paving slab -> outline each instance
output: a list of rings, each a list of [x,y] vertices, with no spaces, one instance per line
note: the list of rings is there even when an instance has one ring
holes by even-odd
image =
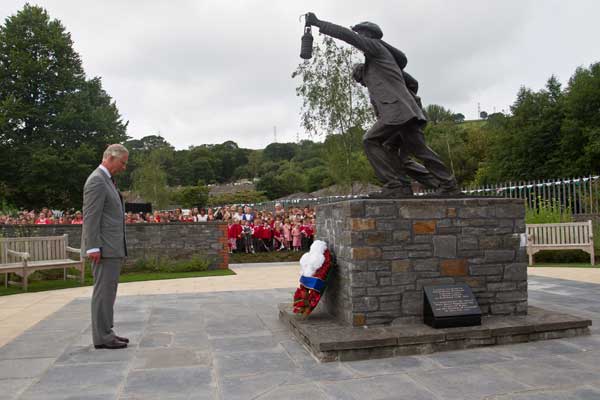
[[[319,385],[327,395],[329,399],[336,399],[359,400],[367,399],[376,400],[395,400],[399,399],[408,400],[424,400],[439,399],[429,389],[415,381],[405,374],[389,375],[334,382],[320,382]]]
[[[419,386],[427,389],[434,393],[439,399],[450,400],[460,400],[481,399],[499,393],[513,392],[527,389],[532,387],[500,372],[480,366],[472,366],[470,367],[458,367],[437,369],[424,372],[413,372],[408,374]]]
[[[586,385],[583,387],[579,386],[575,387],[560,388],[541,390],[534,390],[511,394],[490,397],[489,400],[595,400],[600,399],[600,390],[591,386]]]
[[[129,363],[135,355],[135,349],[131,348],[125,349],[118,351],[111,351],[97,350],[90,344],[82,346],[70,346],[63,352],[61,356],[56,359],[55,364],[58,365],[78,365],[85,364],[108,363]],[[87,342],[90,341],[89,336],[86,336]]]
[[[79,400],[188,399],[284,399],[297,398],[332,399],[479,399],[484,400],[597,399],[600,389],[600,335],[593,330],[591,336],[559,339],[532,343],[353,362],[319,363],[304,346],[277,321],[276,304],[290,299],[294,289],[295,281],[286,287],[238,291],[120,294],[116,302],[115,327],[117,333],[131,337],[130,347],[125,350],[97,350],[92,347],[89,326],[89,296],[83,292],[22,331],[0,348],[0,399],[75,399]],[[531,277],[530,282],[531,305],[553,309],[600,321],[600,312],[595,312],[600,286],[543,277]],[[42,302],[49,297],[38,294],[24,297],[27,301]],[[15,300],[2,302],[26,312]],[[271,267],[255,267],[254,271],[269,272]],[[245,268],[244,273],[250,276],[253,268]],[[64,295],[51,304],[60,304]]]
[[[209,353],[197,351],[187,348],[170,348],[166,349],[141,349],[135,353],[135,360],[133,363],[132,368],[136,370],[169,368],[180,367],[210,367],[212,359]]]
[[[119,386],[124,382],[127,375],[127,363],[118,364],[114,363],[108,364],[98,364],[55,366],[51,368],[34,384],[27,389],[19,399],[37,399],[58,400],[68,398],[76,399],[77,398],[87,399],[92,398],[98,398],[102,396],[106,398],[115,398],[117,394]]]
[[[14,400],[18,398],[23,391],[27,389],[35,380],[33,379],[0,379],[0,400]]]
[[[309,385],[312,383],[305,378],[296,376],[293,372],[288,372],[274,371],[268,374],[259,374],[240,376],[228,376],[220,379],[220,391],[223,399],[233,400],[262,399],[265,395],[276,393],[278,388],[295,385]],[[312,388],[316,393],[319,390]]]
[[[282,348],[272,351],[262,351],[227,353],[215,353],[215,366],[217,374],[222,377],[227,376],[235,376],[268,373],[271,371],[285,371],[292,372],[297,370],[296,366],[284,350]]]
[[[145,399],[149,400],[176,399],[214,399],[216,388],[211,375],[211,369],[204,367],[186,367],[184,368],[166,368],[147,370],[139,370],[131,371],[127,377],[127,380],[120,398],[127,399]]]
[[[536,359],[530,359],[525,362],[521,360],[505,362],[482,367],[488,369],[492,369],[505,376],[509,376],[513,381],[522,383],[532,387],[565,385],[584,384],[598,380],[600,376],[596,370],[582,368],[582,364],[576,362],[568,359],[556,356],[552,356]]]
[[[403,356],[399,357],[395,357],[380,359],[375,362],[368,360],[345,362],[344,365],[360,377],[395,374],[426,371],[439,368],[443,365],[428,357],[424,356]],[[468,351],[469,354],[473,351]]]
[[[0,360],[0,380],[7,379],[16,379],[33,378],[41,375],[54,363],[55,359],[53,358],[31,358],[27,359]]]

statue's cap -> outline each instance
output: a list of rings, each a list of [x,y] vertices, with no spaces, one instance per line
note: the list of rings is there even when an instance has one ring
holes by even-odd
[[[365,21],[351,27],[352,30],[355,31],[362,30],[366,30],[370,31],[375,34],[376,39],[380,39],[383,37],[383,33],[380,27],[376,24],[371,22]]]

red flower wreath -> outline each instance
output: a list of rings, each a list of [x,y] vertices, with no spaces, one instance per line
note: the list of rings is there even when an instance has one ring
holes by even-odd
[[[294,294],[293,301],[293,312],[307,317],[317,306],[327,286],[327,280],[331,267],[331,255],[325,242],[321,241],[316,241],[311,245],[310,252],[301,257],[300,264],[302,265],[303,273],[300,278],[300,284]],[[315,270],[315,260],[320,260],[324,259],[321,265]]]

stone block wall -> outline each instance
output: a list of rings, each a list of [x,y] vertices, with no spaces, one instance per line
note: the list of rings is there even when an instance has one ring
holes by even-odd
[[[176,259],[185,259],[195,255],[206,257],[211,261],[210,269],[223,269],[228,268],[229,260],[227,241],[227,224],[222,222],[203,222],[198,223],[148,224],[126,224],[126,234],[128,246],[128,263],[140,259],[146,259],[158,257],[166,257]],[[53,236],[69,234],[69,246],[80,248],[81,239],[81,225],[0,225],[0,235],[8,237],[23,236]]]
[[[421,320],[423,309],[423,285],[466,283],[472,288],[484,314],[524,315],[527,311],[527,266],[525,249],[520,247],[520,234],[525,232],[523,201],[518,199],[485,198],[455,199],[416,198],[392,200],[360,199],[317,206],[316,238],[327,241],[336,261],[333,279],[324,299],[329,313],[354,326]]]

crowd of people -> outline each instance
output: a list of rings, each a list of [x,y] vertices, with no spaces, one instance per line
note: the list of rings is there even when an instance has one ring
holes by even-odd
[[[249,253],[275,251],[305,251],[309,249],[314,238],[315,220],[314,210],[308,207],[300,208],[293,208],[287,211],[280,204],[276,204],[274,211],[262,211],[254,212],[250,206],[225,209],[223,213],[223,219],[228,221],[228,239],[230,252],[242,252]]]
[[[125,221],[130,224],[145,223],[174,223],[224,221],[228,223],[228,240],[230,252],[242,252],[251,253],[265,251],[303,251],[309,248],[314,236],[315,217],[313,209],[309,207],[285,209],[281,204],[277,203],[274,210],[256,210],[249,206],[237,206],[233,205],[211,208],[193,208],[189,211],[178,208],[173,210],[142,213],[126,212]],[[0,224],[23,225],[46,224],[82,224],[83,218],[81,211],[71,210],[61,211],[44,208],[40,211],[30,210],[22,210],[13,214],[0,214]]]
[[[6,214],[0,213],[0,225],[4,224],[11,225],[35,225],[58,224],[83,224],[83,217],[81,211],[77,211],[73,210],[65,211],[51,210],[47,208],[42,208],[42,210],[38,212],[34,210],[22,210],[13,214]]]

